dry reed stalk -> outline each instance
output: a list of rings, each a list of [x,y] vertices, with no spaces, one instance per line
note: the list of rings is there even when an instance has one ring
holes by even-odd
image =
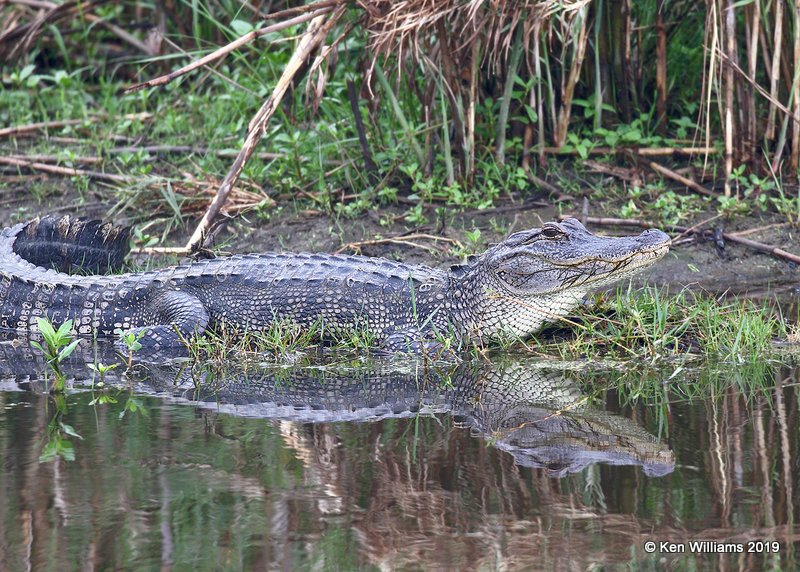
[[[792,145],[790,161],[790,167],[792,175],[796,178],[797,176],[800,157],[800,0],[795,0],[794,19],[794,52],[793,56],[794,68],[794,73],[792,85],[792,90],[794,98],[793,113],[794,120],[792,124]]]
[[[703,68],[703,76],[701,88],[702,102],[698,119],[698,125],[705,124],[705,147],[711,147],[711,113],[712,91],[719,92],[716,73],[717,53],[719,42],[719,31],[716,10],[716,0],[706,0],[706,22],[704,36]],[[708,161],[706,157],[702,171],[706,171]],[[696,133],[700,132],[699,126]]]
[[[544,168],[546,160],[544,154],[545,136],[545,129],[543,103],[543,98],[540,49],[541,41],[541,23],[537,22],[534,27],[534,44],[533,51],[535,76],[536,80],[537,104],[536,108],[538,122],[537,137],[537,141],[539,149],[539,165]]]
[[[748,135],[746,143],[747,149],[747,154],[751,160],[753,171],[757,168],[756,142],[757,138],[757,116],[755,92],[751,84],[746,91],[748,99],[747,108],[747,124]],[[758,55],[758,36],[760,25],[760,1],[755,1],[750,12],[751,16],[750,23],[750,33],[748,37],[748,73],[751,78],[756,78]]]
[[[602,127],[603,101],[604,100],[603,89],[604,83],[601,70],[601,52],[602,48],[601,43],[602,14],[604,9],[603,0],[598,0],[595,4],[595,15],[593,27],[594,79],[594,97],[595,95],[594,110],[593,127],[596,131]]]
[[[479,41],[473,41],[472,47],[471,69],[469,87],[469,103],[467,123],[467,141],[468,149],[466,175],[467,181],[471,184],[474,179],[475,159],[475,115],[477,100],[477,87],[479,63],[481,48]]]
[[[667,63],[666,59],[667,53],[667,37],[663,14],[664,8],[663,0],[658,3],[656,18],[656,32],[657,36],[656,51],[656,89],[657,93],[656,108],[656,112],[659,132],[665,135],[666,131],[667,111]]]
[[[771,101],[778,100],[778,80],[780,76],[780,61],[782,49],[783,17],[783,2],[779,1],[774,4],[775,15],[775,19],[772,60],[772,64],[770,76],[770,93]],[[769,107],[766,131],[766,138],[771,141],[775,139],[776,121],[776,108],[772,102]]]
[[[578,81],[581,68],[585,54],[588,38],[587,30],[588,8],[583,6],[578,12],[577,18],[579,26],[577,37],[573,39],[573,56],[569,74],[562,96],[562,102],[557,126],[555,136],[555,143],[558,147],[565,145],[571,114],[571,109],[575,88]]]
[[[724,173],[725,177],[724,186],[725,197],[731,197],[731,176],[733,169],[734,150],[733,143],[735,135],[734,110],[734,75],[733,68],[729,65],[724,67],[724,106],[723,110],[724,124]],[[723,10],[724,22],[725,52],[730,61],[736,61],[735,24],[736,20],[734,0],[725,0],[725,6]]]

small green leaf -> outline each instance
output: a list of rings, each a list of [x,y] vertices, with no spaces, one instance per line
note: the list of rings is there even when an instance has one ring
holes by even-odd
[[[255,29],[252,23],[244,20],[234,20],[230,24],[235,33],[241,36],[249,33]]]
[[[74,322],[70,319],[63,322],[56,333],[57,338],[63,338],[67,336],[72,328],[72,323]]]
[[[63,422],[59,422],[59,425],[62,431],[68,435],[78,438],[83,440],[83,437],[78,434],[73,427]]]
[[[75,349],[80,341],[80,339],[74,340],[66,347],[59,352],[58,360],[59,362],[67,358]]]
[[[49,320],[44,318],[38,317],[36,319],[38,329],[42,335],[46,338],[52,339],[55,338],[55,331]]]

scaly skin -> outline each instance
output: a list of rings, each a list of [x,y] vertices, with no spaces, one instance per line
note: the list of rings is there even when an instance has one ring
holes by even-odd
[[[307,327],[321,322],[327,330],[347,331],[363,326],[376,337],[378,343],[389,350],[418,349],[444,335],[487,342],[510,336],[526,337],[576,307],[590,289],[611,283],[655,262],[667,252],[671,241],[664,233],[651,229],[636,237],[608,238],[592,235],[575,218],[516,233],[469,262],[448,271],[376,258],[319,254],[276,254],[240,255],[145,272],[108,276],[71,275],[48,268],[66,269],[81,265],[93,271],[103,271],[125,256],[126,232],[113,226],[64,217],[39,219],[0,231],[0,328],[24,333],[35,331],[37,316],[47,316],[54,324],[73,319],[81,336],[113,337],[115,330],[147,332],[145,341],[153,347],[179,345],[182,338],[226,323],[241,330],[266,330],[277,320],[290,320]]]

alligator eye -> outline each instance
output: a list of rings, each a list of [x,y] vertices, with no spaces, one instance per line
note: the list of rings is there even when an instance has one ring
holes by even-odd
[[[565,235],[565,233],[559,226],[553,225],[545,225],[542,229],[541,234],[544,238],[553,239],[559,238]]]

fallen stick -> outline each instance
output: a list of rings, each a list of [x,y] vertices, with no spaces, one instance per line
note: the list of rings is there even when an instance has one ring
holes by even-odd
[[[463,248],[463,246],[459,241],[444,237],[422,233],[403,235],[379,239],[352,242],[343,245],[335,251],[336,255],[350,249],[359,253],[362,247],[366,246],[384,244],[399,244],[424,249],[430,251],[435,251],[437,250],[429,246],[416,243],[411,241],[421,239],[451,243],[452,244]]]
[[[585,222],[589,224],[595,224],[601,226],[622,226],[646,228],[653,228],[655,225],[647,221],[636,219],[625,219],[609,217],[585,217]],[[580,218],[573,215],[567,215],[563,214],[558,216],[558,220],[562,221],[568,218]],[[671,227],[671,228],[680,232],[678,229],[683,227]]]
[[[667,156],[684,155],[707,154],[717,154],[718,150],[714,147],[695,147],[661,148],[611,147],[595,147],[588,149],[588,155],[611,155],[623,153],[632,153],[641,156]],[[546,154],[557,155],[578,155],[577,149],[565,149],[561,147],[544,147],[542,151]]]
[[[316,15],[310,23],[306,32],[302,37],[295,51],[287,64],[272,93],[259,110],[250,123],[251,127],[243,146],[221,184],[215,197],[188,242],[186,247],[192,249],[202,246],[206,232],[224,204],[246,163],[253,153],[258,142],[266,131],[266,124],[274,113],[298,72],[314,50],[323,42],[332,27],[346,11],[346,5],[337,7],[326,21],[323,15]]]
[[[589,168],[592,172],[596,172],[609,175],[625,181],[632,181],[639,178],[635,169],[612,166],[604,164],[591,160],[585,160],[584,165]]]
[[[227,55],[238,48],[266,34],[282,30],[293,25],[315,19],[331,11],[331,8],[321,8],[319,9],[267,27],[249,32],[223,47],[175,71],[144,82],[139,83],[125,89],[124,93],[131,93],[142,89],[166,84],[183,75]]]
[[[36,170],[52,174],[70,176],[84,176],[96,179],[105,180],[116,182],[131,182],[135,179],[127,176],[110,174],[99,172],[70,168],[18,159],[10,157],[0,157],[0,164],[4,164]]]
[[[695,191],[706,196],[716,197],[719,196],[715,193],[706,189],[697,183],[679,174],[664,166],[652,161],[647,161],[646,164],[654,170],[666,177],[678,182]]]
[[[0,129],[0,138],[12,136],[26,135],[32,132],[42,130],[82,124],[87,121],[93,122],[106,117],[106,115],[101,113],[89,117],[88,119],[81,119],[59,120],[19,125]],[[122,118],[137,121],[150,118],[152,114],[148,112],[125,114]],[[51,140],[57,140],[54,136]],[[112,134],[108,137],[115,137]]]
[[[723,233],[723,238],[731,242],[738,243],[758,251],[773,255],[790,261],[800,265],[800,256],[793,254],[775,246],[766,244],[739,236],[726,233]]]
[[[673,242],[695,232],[698,229],[704,226],[713,221],[718,219],[724,215],[718,214],[703,220],[682,231],[677,231],[680,233],[673,240]]]
[[[144,152],[157,154],[160,153],[181,153],[205,155],[206,154],[213,154],[219,157],[236,157],[239,152],[235,150],[211,150],[207,148],[201,147],[174,145],[152,145],[139,147],[133,146],[124,146],[105,149],[102,152],[110,155],[128,153]],[[252,154],[253,156],[263,160],[285,159],[287,155],[283,153],[277,153],[261,152]]]
[[[800,264],[800,256],[794,254],[784,250],[779,247],[762,243],[745,238],[736,233],[727,233],[723,232],[722,236],[724,240],[746,246],[752,249],[778,257],[787,260],[796,264]],[[652,228],[656,226],[646,221],[635,219],[627,219],[596,217],[587,217],[586,222],[590,224],[602,225],[625,226],[630,226],[644,228]],[[674,225],[667,226],[671,231],[683,234],[694,233],[692,229],[700,225],[690,228]],[[563,220],[571,217],[567,215],[560,215],[558,220]]]
[[[58,128],[73,125],[77,125],[83,123],[84,120],[60,120],[56,121],[42,122],[9,127],[0,129],[0,137],[6,137],[52,128]]]
[[[529,171],[527,174],[528,178],[536,185],[546,190],[552,194],[561,195],[563,194],[561,190],[548,182]]]
[[[167,255],[188,256],[192,252],[185,247],[139,247],[131,250],[132,254],[157,255]]]
[[[792,223],[786,222],[782,223],[776,223],[760,227],[749,229],[742,231],[738,231],[730,233],[731,236],[736,236],[740,237],[764,231],[775,228],[779,228],[788,226]]]
[[[72,163],[89,164],[98,164],[104,161],[103,157],[91,156],[78,156],[66,158],[53,155],[38,154],[26,155],[13,154],[8,156],[9,158],[32,162],[49,163],[56,163],[67,160]]]
[[[131,34],[119,27],[101,17],[89,12],[84,12],[82,17],[91,22],[96,23],[106,28],[118,37],[118,38],[134,47],[146,55],[150,56],[157,55],[151,52],[147,45]],[[59,6],[52,2],[41,0],[10,0],[9,4],[19,4],[41,9],[54,10]]]

